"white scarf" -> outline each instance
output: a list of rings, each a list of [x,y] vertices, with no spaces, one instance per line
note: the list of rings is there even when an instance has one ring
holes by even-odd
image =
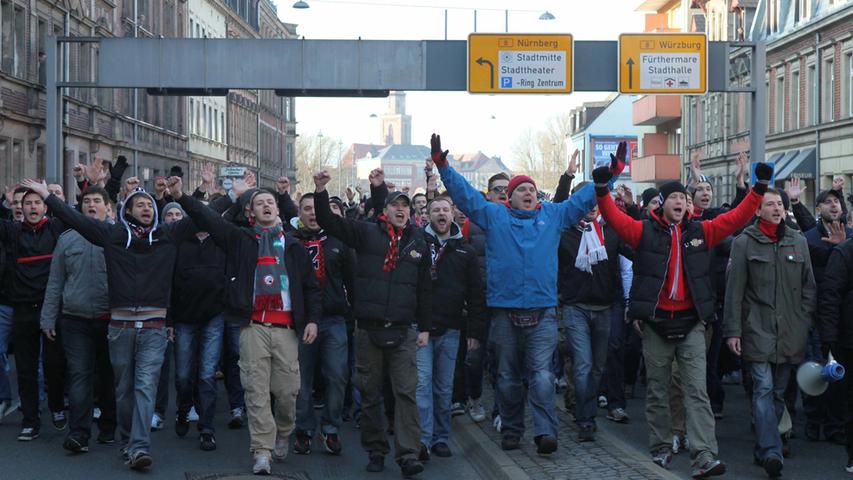
[[[578,225],[582,231],[582,235],[579,246],[578,252],[576,256],[575,267],[587,273],[592,274],[592,266],[602,261],[608,260],[607,252],[600,239],[592,223]],[[598,224],[597,219],[594,223]]]

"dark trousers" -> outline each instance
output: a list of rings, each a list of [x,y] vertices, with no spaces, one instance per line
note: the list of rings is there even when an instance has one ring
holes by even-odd
[[[60,338],[52,341],[43,338],[40,328],[41,305],[19,304],[14,306],[12,335],[15,351],[18,386],[23,416],[22,427],[40,428],[38,373],[42,347],[44,347],[44,367],[48,393],[48,405],[51,411],[61,411],[65,409],[64,396],[65,360]]]
[[[240,355],[239,341],[240,337],[240,324],[232,321],[226,321],[224,331],[224,346],[222,358],[224,381],[229,401],[229,405],[232,410],[236,408],[241,408],[245,409],[244,392],[240,377],[239,361]]]
[[[713,412],[718,413],[722,413],[725,397],[725,392],[722,385],[722,381],[719,366],[720,354],[723,347],[722,322],[722,310],[718,309],[716,317],[717,321],[712,322],[710,326],[712,333],[709,348],[707,355],[706,376],[707,390]]]
[[[97,394],[101,414],[98,423],[99,431],[113,433],[116,428],[116,410],[114,380],[107,339],[108,321],[83,318],[65,315],[61,318],[62,344],[66,354],[69,386],[68,393],[70,406],[69,425],[70,436],[87,442],[91,435],[92,414],[95,394]]]
[[[846,417],[845,428],[847,440],[846,447],[848,458],[853,458],[853,378],[851,378],[851,372],[853,372],[853,349],[843,348],[836,348],[832,352],[836,360],[845,367],[847,373],[841,382],[835,382],[843,390],[844,396]]]
[[[844,432],[845,425],[844,390],[839,382],[832,382],[822,395],[815,397],[803,394],[803,405],[808,424],[812,424],[822,429],[824,438],[828,439],[832,435],[838,432]],[[806,350],[806,360],[825,363],[827,359],[822,353],[821,343],[817,330],[813,328],[810,332]]]
[[[610,328],[608,340],[607,358],[600,389],[605,395],[608,401],[608,409],[626,408],[624,384],[625,372],[625,328],[634,328],[624,323],[625,311],[621,305],[612,309]]]

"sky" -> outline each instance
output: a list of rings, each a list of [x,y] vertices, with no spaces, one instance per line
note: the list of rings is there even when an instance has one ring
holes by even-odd
[[[509,33],[571,33],[575,40],[617,40],[620,33],[643,32],[643,14],[634,11],[640,0],[564,0],[560,1],[460,0],[307,0],[310,9],[292,9],[294,0],[275,0],[281,21],[297,24],[297,33],[307,39],[424,40],[440,40],[444,38],[445,9],[448,9],[448,40],[465,40],[474,30],[474,10],[477,9],[477,33],[504,32],[505,9],[509,9]],[[465,92],[407,92],[406,110],[412,117],[412,139],[414,144],[428,145],[430,133],[441,133],[443,146],[456,153],[481,151],[490,156],[499,156],[513,169],[512,148],[526,129],[542,129],[550,117],[565,113],[585,101],[603,100],[609,92],[579,93],[568,95],[472,95]],[[345,146],[352,143],[379,143],[379,120],[369,115],[380,115],[387,110],[387,99],[317,98],[297,98],[296,103],[297,132],[301,135],[322,134],[341,140]],[[555,20],[543,21],[538,18],[546,9],[555,16]]]

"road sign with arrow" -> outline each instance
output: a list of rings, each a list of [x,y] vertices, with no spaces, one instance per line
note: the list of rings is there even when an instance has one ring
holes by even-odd
[[[573,39],[571,35],[517,34],[470,34],[468,42],[468,92],[474,93],[572,93]]]
[[[623,93],[644,94],[703,94],[707,92],[707,38],[705,34],[665,34],[621,34],[619,40],[619,91]]]

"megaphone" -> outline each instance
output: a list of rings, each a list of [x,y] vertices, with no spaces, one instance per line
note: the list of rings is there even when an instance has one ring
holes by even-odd
[[[831,382],[836,382],[844,378],[845,374],[845,368],[836,362],[830,352],[826,366],[816,362],[806,362],[799,367],[797,374],[797,382],[800,388],[807,394],[811,396],[819,396],[825,392]]]

